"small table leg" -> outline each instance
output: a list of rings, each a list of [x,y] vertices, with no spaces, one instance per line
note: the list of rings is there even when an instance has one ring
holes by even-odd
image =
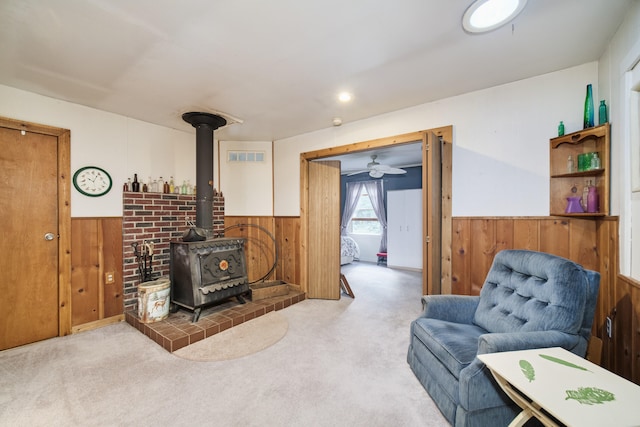
[[[519,406],[523,409],[509,425],[509,427],[522,427],[530,419],[535,416],[545,427],[558,427],[558,424],[549,418],[546,414],[541,411],[541,406],[534,402],[528,400],[515,390],[509,382],[497,373],[490,369],[491,372],[498,384],[507,395]]]

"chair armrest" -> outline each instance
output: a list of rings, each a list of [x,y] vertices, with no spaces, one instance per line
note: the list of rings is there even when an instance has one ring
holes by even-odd
[[[478,340],[478,350],[477,354],[481,354],[531,349],[538,348],[561,347],[570,351],[578,345],[580,340],[580,335],[573,335],[558,331],[533,331],[531,332],[493,333],[489,333],[481,335]]]
[[[580,337],[576,335],[572,335],[557,331],[534,331],[532,332],[497,333],[489,333],[481,335],[478,340],[478,354],[521,350],[537,348],[562,347],[570,351],[578,344]],[[459,397],[461,405],[466,409],[470,411],[480,410],[487,407],[504,405],[508,405],[511,401],[501,390],[487,367],[476,357],[471,364],[460,371],[459,386]]]
[[[421,317],[438,319],[456,323],[469,324],[473,323],[475,312],[479,303],[479,296],[453,295],[427,295],[422,297],[424,309]]]

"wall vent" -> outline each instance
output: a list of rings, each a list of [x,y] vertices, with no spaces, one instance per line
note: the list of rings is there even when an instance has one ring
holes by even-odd
[[[227,151],[227,162],[232,163],[241,163],[264,162],[265,160],[265,151]]]

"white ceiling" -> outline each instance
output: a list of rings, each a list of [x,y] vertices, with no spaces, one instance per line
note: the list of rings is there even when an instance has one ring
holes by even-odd
[[[484,35],[468,35],[461,28],[461,17],[471,0],[117,0],[0,0],[0,83],[9,86],[186,131],[194,131],[180,116],[187,111],[221,112],[243,121],[217,130],[216,139],[270,141],[333,126],[333,117],[341,117],[344,123],[597,60],[622,21],[630,2],[621,0],[530,0],[525,10],[511,24]],[[354,93],[353,102],[341,106],[336,94],[344,89]]]

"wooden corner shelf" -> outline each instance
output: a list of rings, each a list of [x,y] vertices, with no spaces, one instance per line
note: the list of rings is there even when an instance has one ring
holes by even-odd
[[[610,212],[609,200],[610,196],[610,123],[600,125],[569,134],[550,139],[550,209],[551,215],[593,218],[608,216]],[[565,213],[568,197],[582,196],[583,188],[590,183],[597,188],[599,199],[599,212],[573,214]],[[597,152],[600,159],[600,168],[581,171],[567,171],[567,163],[570,155],[576,167],[578,166],[578,154]],[[576,193],[572,192],[572,187],[576,187]]]

